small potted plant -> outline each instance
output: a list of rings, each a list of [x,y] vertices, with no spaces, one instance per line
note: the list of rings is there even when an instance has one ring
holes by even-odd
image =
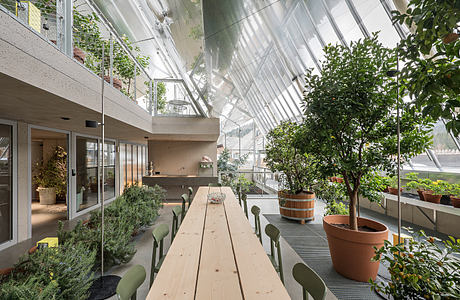
[[[280,215],[286,218],[299,221],[303,224],[306,221],[314,220],[315,193],[311,190],[319,176],[316,167],[316,160],[313,155],[303,154],[294,144],[295,136],[300,126],[296,123],[287,121],[282,123],[270,131],[267,136],[266,155],[266,162],[271,171],[281,173],[280,179],[281,187],[278,193],[279,199]]]
[[[450,190],[449,183],[445,181],[441,180],[436,180],[438,181],[433,181],[429,184],[425,184],[425,188],[426,190],[424,193],[424,197],[425,201],[439,204],[443,195],[447,194]]]
[[[450,188],[450,197],[452,205],[457,208],[460,208],[460,184],[452,184]]]
[[[65,195],[67,184],[67,169],[66,164],[67,154],[62,147],[59,146],[55,148],[53,155],[45,162],[38,163],[35,167],[35,174],[33,177],[33,183],[38,186],[37,190],[39,193],[40,204],[45,205],[56,204],[56,195]]]
[[[418,173],[412,172],[413,173],[408,173],[406,177],[410,180],[405,186],[405,188],[413,190],[416,190],[419,196],[420,200],[425,201],[425,197],[424,196],[425,192],[427,192],[426,187],[430,185],[432,182],[430,179],[426,178],[418,178]]]
[[[389,184],[388,189],[389,193],[394,195],[398,195],[398,183],[397,176],[392,176],[390,177],[389,178]],[[401,193],[403,190],[402,186],[400,189]]]

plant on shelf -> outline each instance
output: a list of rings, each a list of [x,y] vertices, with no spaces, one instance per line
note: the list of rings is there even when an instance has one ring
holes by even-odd
[[[401,244],[394,246],[389,241],[385,241],[384,246],[375,251],[374,261],[384,261],[391,277],[389,282],[382,281],[378,282],[371,280],[372,289],[389,296],[396,300],[401,299],[460,299],[460,286],[458,283],[460,279],[460,239],[456,239],[452,237],[440,244],[438,239],[432,237],[428,237],[423,231],[419,231],[417,240],[411,239],[408,245]]]
[[[35,167],[33,179],[33,183],[38,186],[37,191],[39,192],[40,204],[55,204],[57,195],[60,199],[65,199],[67,191],[67,154],[62,146],[57,146],[51,156],[45,164],[45,162],[37,163]]]
[[[424,184],[425,189],[424,196],[425,201],[426,201],[439,204],[442,197],[444,195],[448,194],[451,188],[449,183],[445,181],[441,180],[436,180],[438,181],[430,181],[430,183],[426,184]]]
[[[449,192],[452,205],[457,208],[460,208],[460,184],[451,184],[450,187]]]
[[[395,175],[389,177],[389,183],[388,187],[389,193],[394,195],[398,195],[398,177]],[[401,193],[403,191],[403,187],[401,185],[400,189]]]
[[[427,190],[427,186],[431,184],[431,180],[427,178],[420,178],[418,177],[418,173],[412,172],[413,173],[408,173],[406,176],[407,179],[410,180],[405,186],[406,189],[415,190],[416,190],[419,196],[422,201],[425,201],[424,194]]]
[[[272,172],[281,172],[280,181],[281,187],[279,193],[280,214],[284,217],[303,221],[312,219],[314,214],[314,202],[315,194],[312,188],[319,178],[319,174],[316,168],[317,161],[313,155],[304,153],[295,146],[295,137],[299,129],[299,125],[293,122],[285,121],[270,131],[267,136],[266,153],[265,162]],[[289,209],[291,206],[290,201],[296,201],[298,205],[296,210]],[[305,200],[301,203],[299,200]]]
[[[442,118],[446,120],[446,129],[451,130],[456,137],[460,132],[460,117],[458,113],[460,106],[460,41],[459,37],[460,31],[460,6],[458,1],[452,0],[447,1],[429,0],[410,0],[404,11],[393,11],[393,21],[407,25],[411,30],[407,37],[400,42],[399,53],[405,64],[400,74],[416,106],[423,109],[423,114],[431,116],[435,120]]]
[[[373,254],[373,246],[381,246],[389,234],[386,225],[367,219],[357,217],[356,208],[363,177],[374,171],[391,171],[395,169],[397,150],[397,120],[395,111],[399,104],[401,110],[401,157],[403,162],[425,150],[431,142],[429,120],[425,118],[413,107],[409,107],[401,100],[397,103],[397,91],[395,79],[387,76],[386,71],[396,67],[395,51],[384,47],[377,39],[377,35],[354,42],[348,47],[340,45],[325,47],[325,60],[319,75],[314,75],[311,70],[307,72],[304,105],[304,120],[296,142],[304,152],[316,155],[318,167],[324,179],[339,173],[343,178],[349,200],[349,216],[327,216],[323,218],[323,225],[328,236],[328,240],[334,267],[340,273],[346,277],[361,281],[377,277],[378,264],[369,261]],[[356,243],[351,247],[346,244],[360,239],[360,255],[355,255]],[[376,231],[370,234],[358,230],[361,225]],[[348,240],[342,244],[342,239],[337,239],[333,236],[344,236]]]

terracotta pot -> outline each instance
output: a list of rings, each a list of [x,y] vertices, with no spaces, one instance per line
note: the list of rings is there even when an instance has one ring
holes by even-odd
[[[443,38],[443,42],[444,44],[448,44],[457,40],[458,40],[459,36],[457,33],[450,33],[448,34]]]
[[[300,221],[302,224],[306,221],[310,221],[314,219],[315,193],[311,192],[304,192],[297,194],[291,194],[280,191],[278,192],[280,213],[284,218]]]
[[[121,90],[122,86],[122,81],[119,79],[114,77],[113,80],[113,87],[114,87],[119,90]],[[110,83],[110,76],[106,75],[104,76],[104,80],[108,83]]]
[[[343,183],[343,178],[339,177],[336,177],[336,182],[339,183]]]
[[[388,187],[388,189],[389,193],[394,195],[398,195],[398,189],[396,188]],[[403,190],[403,188],[400,188],[401,193]]]
[[[73,52],[73,56],[76,60],[82,64],[84,64],[85,59],[86,55],[86,53],[82,50],[76,47],[74,47]]]
[[[424,192],[424,197],[425,201],[439,204],[441,199],[442,195],[438,195],[434,194],[431,192]]]
[[[0,276],[7,276],[11,274],[14,269],[13,267],[9,267],[9,268],[0,269]]]
[[[341,227],[336,226],[333,224],[349,224],[349,217],[345,215],[331,215],[323,217],[323,227],[326,233],[333,265],[335,270],[340,274],[351,279],[363,282],[368,282],[369,278],[376,279],[379,267],[379,262],[374,262],[370,260],[375,254],[374,246],[378,248],[382,247],[384,243],[388,238],[388,229],[384,224],[365,218],[358,218],[358,226],[366,226],[378,231],[372,232],[356,231]]]
[[[455,196],[450,196],[451,202],[452,205],[457,208],[460,208],[460,198],[454,197]]]
[[[389,187],[387,186],[383,191],[383,192],[388,193],[389,191]]]
[[[424,194],[425,191],[421,190],[417,190],[417,192],[419,196],[420,200],[425,201]]]
[[[28,251],[28,254],[32,254],[35,253],[38,247],[36,246],[31,247]]]

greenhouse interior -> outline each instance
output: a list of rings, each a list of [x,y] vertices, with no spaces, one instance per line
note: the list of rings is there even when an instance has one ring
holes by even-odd
[[[460,299],[460,0],[0,0],[0,300],[33,299],[217,299]]]

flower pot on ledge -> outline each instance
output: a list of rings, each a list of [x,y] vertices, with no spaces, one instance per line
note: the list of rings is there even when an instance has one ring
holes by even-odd
[[[37,190],[39,193],[39,197],[40,205],[51,205],[56,203],[56,188],[52,187],[53,188],[46,188],[38,187]]]
[[[442,196],[443,195],[437,195],[430,191],[425,191],[424,193],[424,197],[425,201],[433,203],[440,204]]]
[[[113,80],[113,87],[114,87],[119,90],[121,90],[122,86],[122,81],[119,79],[114,77]],[[110,76],[106,75],[104,76],[104,80],[108,83],[110,83]]]
[[[370,228],[376,232],[360,231],[356,231],[343,227],[336,226],[335,224],[349,224],[349,216],[345,215],[331,215],[323,217],[323,227],[327,236],[333,266],[336,271],[343,276],[357,281],[366,282],[371,278],[375,281],[379,267],[379,261],[371,261],[375,254],[374,246],[380,248],[388,238],[388,229],[384,224],[365,218],[358,218],[358,226]]]
[[[398,189],[396,188],[388,187],[388,189],[389,193],[394,195],[398,195]],[[400,188],[401,193],[403,190],[403,188]]]
[[[450,196],[452,206],[457,207],[455,208],[460,208],[460,198],[458,198],[454,196]]]

